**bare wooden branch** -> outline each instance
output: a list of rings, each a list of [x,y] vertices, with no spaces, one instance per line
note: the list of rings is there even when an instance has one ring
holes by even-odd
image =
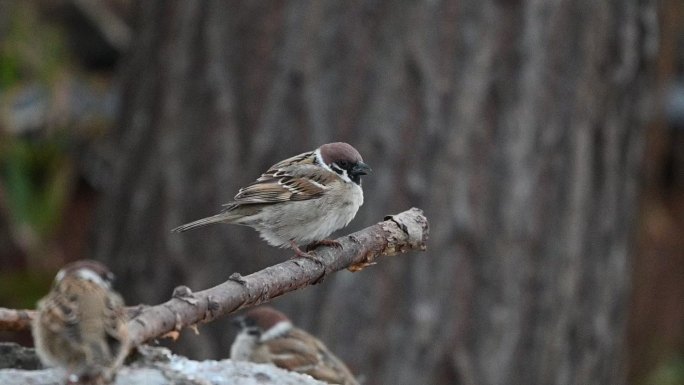
[[[428,233],[428,223],[421,210],[414,208],[394,216],[390,216],[384,221],[355,233],[337,239],[342,247],[321,247],[315,251],[315,259],[302,258],[292,259],[243,277],[235,273],[228,281],[204,291],[192,293],[187,288],[181,287],[176,289],[173,298],[165,303],[142,310],[140,315],[129,322],[131,339],[136,345],[188,326],[210,321],[243,308],[257,305],[294,290],[318,283],[331,273],[347,268],[358,270],[372,263],[380,256],[390,256],[416,249],[425,250]]]
[[[343,247],[320,247],[313,252],[314,258],[296,258],[267,268],[244,277],[236,273],[231,276],[228,281],[209,289],[194,293],[183,285],[175,289],[172,299],[162,304],[149,307],[135,308],[136,315],[128,322],[132,341],[135,345],[196,324],[207,322],[240,309],[260,304],[291,291],[321,282],[327,275],[346,268],[355,272],[375,263],[376,259],[381,256],[392,256],[412,250],[425,250],[429,231],[427,220],[420,209],[413,208],[399,214],[386,217],[384,221],[352,234],[336,239]],[[0,309],[0,330],[18,330],[28,328],[33,311]]]
[[[0,331],[16,331],[25,330],[30,328],[30,324],[35,312],[31,310],[16,310],[12,309],[0,308]]]

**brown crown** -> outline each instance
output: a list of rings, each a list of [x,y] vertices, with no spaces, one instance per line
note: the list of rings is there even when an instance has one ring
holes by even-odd
[[[362,158],[359,152],[352,146],[343,142],[337,142],[333,143],[325,144],[320,147],[321,156],[326,165],[343,161],[348,161],[352,163],[363,162]]]
[[[245,318],[250,320],[254,322],[260,329],[265,331],[269,329],[278,323],[284,321],[289,321],[288,317],[281,312],[271,307],[267,306],[262,306],[257,308],[256,308],[249,311],[245,314]]]

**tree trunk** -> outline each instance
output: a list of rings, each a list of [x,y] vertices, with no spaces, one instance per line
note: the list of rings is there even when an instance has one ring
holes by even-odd
[[[219,283],[235,271],[245,274],[287,258],[293,253],[268,247],[252,229],[222,224],[183,234],[169,233],[174,226],[217,212],[239,189],[279,160],[331,141],[348,141],[358,148],[376,173],[364,180],[366,202],[347,231],[359,229],[412,206],[423,208],[432,225],[428,254],[396,260],[358,273],[338,274],[319,285],[274,302],[300,326],[317,335],[370,384],[624,384],[624,335],[630,277],[630,242],[635,220],[646,99],[658,27],[654,0],[521,2],[513,1],[359,1],[195,2],[159,0],[139,3],[137,36],[123,73],[123,111],[111,148],[113,172],[95,232],[95,257],[110,264],[120,277],[120,288],[129,303],[161,301],[180,283],[197,290]],[[184,337],[174,350],[195,357],[227,357],[233,336],[226,321],[218,321]]]

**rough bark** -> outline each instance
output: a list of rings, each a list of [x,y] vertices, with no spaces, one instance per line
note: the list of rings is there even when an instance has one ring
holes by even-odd
[[[210,214],[274,162],[330,141],[345,140],[357,147],[376,173],[363,181],[366,200],[351,228],[359,228],[377,216],[409,206],[424,207],[432,227],[429,259],[394,261],[360,275],[336,274],[315,290],[303,291],[275,303],[301,326],[319,336],[369,384],[624,384],[624,334],[630,270],[630,236],[634,227],[637,189],[651,61],[657,47],[657,18],[655,0],[555,1],[423,1],[292,1],[288,2],[152,1],[139,3],[137,36],[123,74],[124,92],[122,118],[112,141],[112,173],[96,231],[94,256],[109,263],[126,284],[124,294],[129,302],[158,302],[180,282],[192,287],[210,287],[234,271],[247,272],[272,264],[279,251],[264,245],[250,229],[220,225],[180,236],[167,231],[177,225]],[[184,341],[176,350],[194,357],[226,357],[233,336],[217,321],[210,331]]]

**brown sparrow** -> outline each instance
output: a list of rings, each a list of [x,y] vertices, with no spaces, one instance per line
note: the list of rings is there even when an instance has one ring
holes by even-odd
[[[282,161],[272,166],[253,183],[240,189],[232,202],[225,204],[225,208],[218,214],[183,225],[172,230],[176,233],[218,222],[250,226],[258,231],[263,239],[273,246],[280,247],[291,247],[301,256],[307,255],[298,248],[297,244],[307,244],[311,247],[320,244],[334,244],[334,241],[324,240],[333,232],[344,227],[353,219],[363,202],[363,193],[361,187],[361,176],[370,173],[370,167],[364,163],[358,151],[347,143],[337,142],[323,145],[316,150],[300,154]]]
[[[327,347],[319,340],[304,330],[294,327],[290,320],[282,313],[270,307],[261,307],[251,310],[241,317],[237,317],[234,321],[241,329],[231,347],[231,359],[238,361],[248,361],[258,363],[269,363],[284,369],[301,373],[307,374],[318,380],[329,383],[347,385],[358,385],[357,381],[343,362],[329,351]]]
[[[67,370],[68,381],[91,381],[101,378],[107,381],[111,379],[115,369],[121,364],[128,352],[129,347],[124,304],[120,296],[111,289],[112,273],[103,265],[95,261],[81,260],[69,264],[60,270],[56,276],[50,293],[38,302],[37,315],[32,325],[33,336],[37,354],[44,365],[60,367]]]

